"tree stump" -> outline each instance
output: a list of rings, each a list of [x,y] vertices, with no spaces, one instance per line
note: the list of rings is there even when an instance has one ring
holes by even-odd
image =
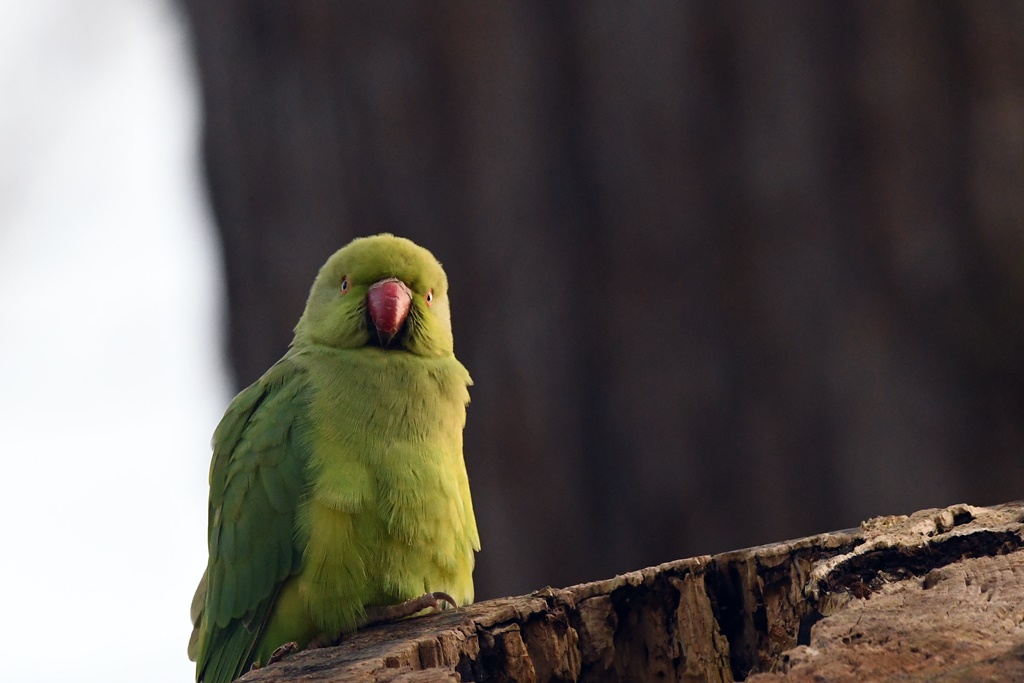
[[[242,677],[248,683],[303,682],[576,681],[876,681],[1024,681],[1024,536],[1024,502],[986,508],[961,505],[869,520],[859,528],[749,549],[676,561],[596,582],[484,602],[456,610],[367,629],[333,647],[307,651]]]

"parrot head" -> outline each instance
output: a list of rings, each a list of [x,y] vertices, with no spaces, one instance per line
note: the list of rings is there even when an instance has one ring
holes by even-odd
[[[330,257],[320,271],[312,287],[305,310],[295,330],[295,339],[338,348],[355,348],[369,346],[433,357],[453,354],[453,346],[446,276],[440,264],[430,252],[407,239],[388,234],[382,234],[354,240]]]

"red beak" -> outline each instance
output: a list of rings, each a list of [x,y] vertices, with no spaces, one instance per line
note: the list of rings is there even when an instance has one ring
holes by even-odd
[[[367,294],[367,303],[370,317],[382,346],[386,347],[399,332],[408,315],[411,304],[411,291],[405,283],[396,278],[389,278],[379,281],[370,287]]]

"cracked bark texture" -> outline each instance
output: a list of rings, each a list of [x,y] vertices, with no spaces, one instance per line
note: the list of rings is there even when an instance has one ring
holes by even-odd
[[[242,678],[248,683],[502,681],[545,683],[551,681],[756,681],[760,683],[830,681],[1017,681],[1024,676],[1024,503],[1015,503],[986,508],[962,505],[867,521],[860,528],[733,552],[676,561],[597,582],[488,601],[457,610],[367,629],[335,647],[304,652]]]

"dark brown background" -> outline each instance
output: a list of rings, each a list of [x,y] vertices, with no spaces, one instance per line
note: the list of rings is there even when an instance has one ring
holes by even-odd
[[[591,579],[666,560],[853,525],[865,517],[963,501],[994,504],[1024,494],[1024,2],[454,2],[360,3],[182,0],[191,21],[204,98],[206,171],[224,248],[230,300],[230,355],[239,387],[257,378],[285,349],[313,276],[327,256],[354,236],[390,230],[421,242],[444,262],[452,282],[457,353],[476,379],[466,438],[467,457],[484,545],[477,574],[480,598]]]

